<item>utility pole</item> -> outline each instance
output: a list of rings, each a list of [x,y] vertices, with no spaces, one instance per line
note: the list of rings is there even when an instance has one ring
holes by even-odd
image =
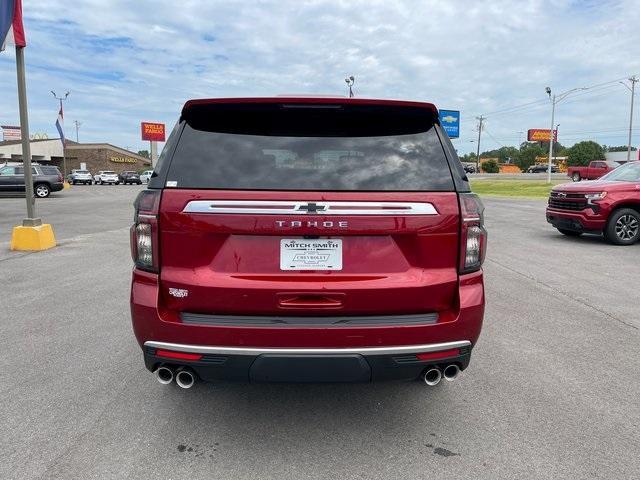
[[[63,178],[66,183],[66,153],[65,149],[66,139],[64,133],[64,116],[63,119],[63,123],[60,127],[60,131],[63,150]],[[63,97],[58,97],[56,93],[52,90],[51,92],[55,99],[59,100],[60,104],[60,112],[63,112],[63,101],[67,99],[70,93],[68,90]]]
[[[631,94],[630,110],[629,129],[628,139],[627,158],[627,162],[630,162],[631,152],[632,133],[633,119],[634,103],[635,87],[635,83],[638,82],[638,78],[634,75],[628,79],[631,84],[631,88],[625,83],[621,82],[626,88],[630,90]]]
[[[79,143],[79,129],[82,124],[82,123],[77,120],[74,120],[75,127],[76,131],[76,143]]]
[[[480,145],[481,135],[483,124],[484,119],[485,121],[485,117],[483,117],[483,115],[478,116],[480,117],[476,117],[479,122],[478,127],[477,151],[476,166],[476,172],[480,174]]]

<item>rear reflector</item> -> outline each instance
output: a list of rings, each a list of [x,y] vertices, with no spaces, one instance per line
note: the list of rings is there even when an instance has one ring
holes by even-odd
[[[176,352],[167,350],[157,349],[155,355],[161,357],[181,360],[185,360],[196,361],[202,359],[203,355],[201,354],[190,353],[180,352]]]
[[[460,349],[450,349],[446,350],[434,352],[421,353],[415,354],[419,361],[420,360],[424,361],[425,360],[430,360],[446,358],[453,357],[460,355]]]

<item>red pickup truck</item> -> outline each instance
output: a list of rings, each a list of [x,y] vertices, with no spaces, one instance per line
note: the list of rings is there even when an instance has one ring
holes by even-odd
[[[575,183],[583,179],[588,180],[594,180],[599,178],[621,165],[613,161],[591,161],[588,166],[576,166],[568,168],[567,174]]]
[[[571,183],[555,186],[550,193],[546,215],[547,220],[561,233],[568,236],[578,236],[584,233],[604,234],[605,239],[611,243],[619,245],[630,245],[640,240],[640,161],[627,163],[595,181],[584,182],[579,184]]]

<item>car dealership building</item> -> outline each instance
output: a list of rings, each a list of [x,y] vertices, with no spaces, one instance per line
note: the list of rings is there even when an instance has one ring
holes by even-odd
[[[117,173],[124,171],[135,171],[139,172],[151,168],[151,160],[128,150],[106,143],[78,143],[67,140],[64,150],[66,157],[66,170],[65,175],[75,169],[88,169],[93,175],[101,170],[111,170]],[[32,161],[45,165],[54,165],[63,171],[63,148],[60,139],[35,139],[30,141]],[[0,166],[6,162],[22,162],[22,146],[20,140],[0,141]]]

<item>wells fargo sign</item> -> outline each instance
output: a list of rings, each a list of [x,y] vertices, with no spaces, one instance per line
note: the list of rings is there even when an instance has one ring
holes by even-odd
[[[149,141],[158,141],[165,142],[165,125],[161,123],[141,122],[141,126],[142,140]]]
[[[550,129],[529,129],[527,137],[528,141],[548,142],[550,139]],[[554,132],[554,142],[557,142],[557,128]]]
[[[114,163],[129,163],[133,164],[137,163],[137,160],[133,158],[129,157],[112,157],[111,156],[110,161]]]

